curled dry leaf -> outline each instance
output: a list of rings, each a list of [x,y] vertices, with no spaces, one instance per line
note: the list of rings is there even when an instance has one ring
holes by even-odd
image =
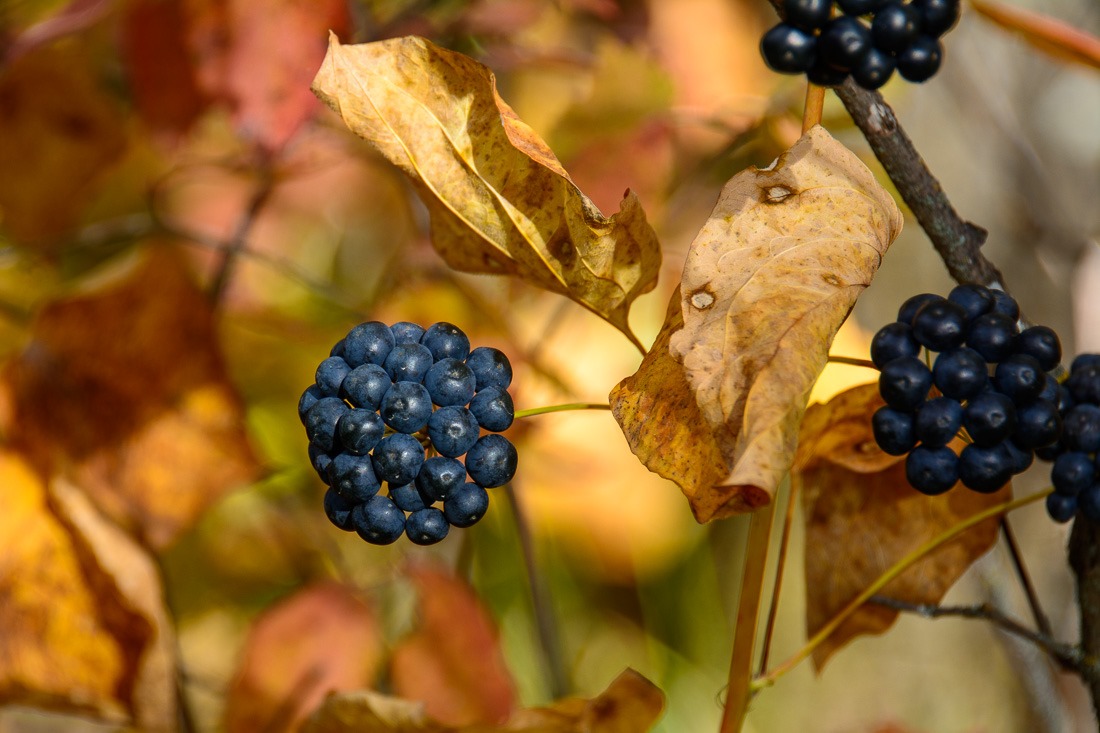
[[[650,730],[659,717],[664,705],[664,695],[657,687],[633,670],[627,669],[614,680],[606,691],[591,700],[577,699],[562,700],[549,707],[519,710],[503,725],[479,724],[458,727],[442,724],[429,717],[421,704],[366,691],[331,696],[307,722],[302,733],[643,733]]]
[[[1019,36],[1034,48],[1059,60],[1100,69],[1100,38],[1070,24],[1040,13],[990,0],[971,0],[971,6],[983,17],[1004,29]]]
[[[606,219],[574,183],[544,141],[497,95],[494,74],[476,61],[413,36],[344,47],[332,36],[326,58],[313,84],[314,93],[342,117],[347,126],[410,176],[431,214],[433,244],[448,264],[459,271],[515,275],[535,285],[567,296],[609,321],[636,342],[626,321],[632,301],[655,286],[660,263],[659,244],[636,195],[628,191],[617,214]]]
[[[937,497],[924,496],[910,487],[905,478],[904,457],[888,456],[875,445],[870,416],[883,404],[876,383],[850,389],[826,403],[811,405],[804,418],[791,486],[801,494],[806,519],[805,560],[808,635],[816,634],[833,616],[901,558],[954,525],[1010,498],[1010,485],[993,494],[979,494],[960,485]],[[998,518],[980,523],[916,563],[885,587],[881,594],[915,604],[937,604],[965,570],[995,544],[998,530]],[[869,603],[853,613],[813,654],[819,669],[835,651],[859,635],[884,633],[896,620],[898,611]]]
[[[670,305],[664,327],[637,373],[622,381],[611,393],[612,409],[634,452],[648,468],[680,485],[700,523],[768,504],[793,461],[799,427],[813,385],[825,364],[832,339],[879,266],[883,254],[900,231],[902,219],[896,204],[860,160],[819,127],[814,127],[769,168],[744,170],[727,183],[714,210],[689,249],[680,290]]]

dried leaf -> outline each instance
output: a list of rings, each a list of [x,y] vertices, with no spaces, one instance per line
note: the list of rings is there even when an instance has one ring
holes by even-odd
[[[5,548],[0,564],[0,651],[0,701],[93,715],[111,722],[131,721],[141,730],[166,731],[175,730],[174,641],[163,604],[159,575],[148,553],[100,515],[83,494],[64,482],[57,482],[50,494],[25,462],[13,452],[0,453],[0,483],[4,488],[4,511],[0,513],[0,543]]]
[[[861,162],[820,127],[814,127],[770,168],[744,170],[726,184],[710,217],[690,247],[677,302],[671,303],[664,328],[636,374],[620,383],[611,394],[612,408],[633,450],[648,468],[680,484],[700,523],[751,509],[769,502],[793,460],[799,428],[811,388],[826,363],[829,345],[857,298],[877,270],[884,252],[900,231],[902,218],[893,200]]]
[[[245,433],[243,408],[222,364],[210,304],[190,278],[185,264],[170,248],[157,246],[81,293],[49,304],[40,311],[33,325],[29,345],[0,373],[0,384],[7,393],[11,441],[45,474],[64,474],[89,494],[106,514],[151,547],[164,548],[193,524],[204,509],[232,488],[251,480],[259,470]]]
[[[979,494],[960,485],[937,497],[924,496],[910,487],[905,479],[904,458],[885,455],[876,446],[871,428],[871,414],[883,404],[875,383],[851,389],[825,404],[815,404],[807,410],[791,482],[801,492],[806,522],[807,631],[811,636],[899,559],[961,521],[1011,498],[1010,486],[992,494]],[[885,587],[882,594],[915,604],[937,604],[965,570],[995,544],[999,527],[997,517],[975,526],[922,559]],[[813,653],[819,669],[835,651],[858,635],[883,633],[896,621],[897,611],[868,603],[851,616]]]
[[[469,585],[443,570],[418,564],[409,566],[407,574],[419,591],[419,625],[416,631],[401,641],[393,651],[391,672],[394,689],[402,698],[423,701],[428,715],[437,721],[460,726],[477,722],[498,723],[506,719],[515,706],[515,687],[503,658],[495,625]]]
[[[496,93],[494,75],[483,65],[420,38],[410,37],[344,47],[332,36],[328,54],[313,84],[314,92],[343,118],[345,123],[411,177],[431,213],[433,244],[450,266],[462,271],[516,275],[535,285],[566,295],[603,317],[634,340],[626,320],[633,300],[654,287],[660,263],[659,245],[636,196],[628,191],[617,214],[606,219],[575,185],[547,145]]]
[[[344,586],[334,583],[319,583],[300,590],[262,614],[251,628],[237,673],[229,688],[225,718],[225,729],[231,732],[250,733],[254,731],[277,733],[296,730],[310,712],[319,706],[328,693],[370,687],[382,661],[384,642],[376,613],[360,597]]]
[[[302,728],[304,733],[641,733],[650,730],[659,717],[664,705],[664,696],[657,687],[633,670],[627,669],[614,680],[605,692],[592,700],[570,699],[559,701],[550,707],[520,710],[504,725],[475,724],[463,727],[444,725],[428,717],[421,704],[364,691],[331,696]]]
[[[1062,61],[1100,69],[1100,39],[1074,26],[1046,15],[1022,8],[1010,6],[990,0],[971,0],[972,7],[982,16],[1002,28],[1018,35],[1026,42],[1040,51]]]

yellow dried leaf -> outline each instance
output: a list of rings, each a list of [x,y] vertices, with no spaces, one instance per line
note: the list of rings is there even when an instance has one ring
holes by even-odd
[[[830,343],[901,229],[902,217],[895,203],[860,160],[818,126],[793,145],[771,168],[743,170],[725,185],[715,209],[689,249],[679,295],[670,306],[664,329],[636,374],[621,382],[611,394],[612,408],[633,450],[647,467],[680,485],[701,523],[751,509],[769,502],[793,460],[799,427],[812,386],[826,363]]]
[[[659,244],[636,195],[628,191],[617,214],[605,218],[573,182],[545,142],[497,95],[493,72],[473,60],[414,36],[345,47],[332,35],[328,54],[312,86],[318,97],[340,115],[347,126],[409,175],[431,213],[433,244],[449,265],[461,271],[515,275],[539,287],[564,294],[611,322],[636,343],[627,322],[630,303],[655,286],[660,263]]]

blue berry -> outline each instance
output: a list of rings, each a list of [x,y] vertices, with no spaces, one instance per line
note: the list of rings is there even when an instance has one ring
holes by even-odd
[[[871,48],[854,68],[851,73],[854,80],[864,89],[875,90],[886,84],[896,69],[896,60],[888,52],[875,48]]]
[[[414,512],[424,508],[426,503],[414,483],[398,486],[390,486],[388,489],[388,496],[400,509],[406,512]]]
[[[385,360],[384,367],[387,373],[393,382],[421,382],[433,364],[433,355],[426,347],[420,344],[406,344],[397,344],[391,351]]]
[[[1015,299],[1002,290],[996,289],[989,289],[994,301],[992,312],[1000,313],[1008,317],[1015,323],[1019,321],[1020,312],[1019,305]]]
[[[830,19],[833,4],[831,0],[784,0],[783,4],[784,18],[786,22],[799,28],[811,31],[823,27]]]
[[[984,447],[991,447],[1008,438],[1016,428],[1017,423],[1016,408],[1010,398],[997,392],[985,392],[969,401],[964,411],[964,427],[975,444]]]
[[[990,312],[975,319],[969,328],[966,339],[966,344],[988,362],[995,363],[1005,359],[1013,353],[1014,338],[1017,332],[1016,321],[1002,313]]]
[[[466,468],[461,462],[454,458],[442,456],[434,456],[425,460],[416,478],[416,485],[422,496],[432,502],[445,500],[451,492],[464,483],[466,479]]]
[[[351,532],[354,528],[351,514],[357,503],[346,500],[330,488],[325,493],[323,503],[325,513],[331,523],[340,529]]]
[[[311,464],[318,475],[326,484],[329,482],[328,475],[328,471],[332,461],[332,456],[314,444],[309,444],[308,452]]]
[[[298,405],[298,415],[304,426],[306,422],[306,414],[324,395],[317,386],[318,385],[314,384],[308,387],[301,395]]]
[[[376,495],[366,502],[355,507],[352,513],[352,520],[355,531],[367,542],[376,545],[385,545],[392,544],[404,533],[406,526],[406,516],[388,496]]]
[[[489,387],[478,392],[470,403],[469,408],[482,428],[489,431],[498,432],[508,429],[514,420],[514,407],[511,397],[507,391],[498,387]]]
[[[478,439],[479,425],[473,414],[465,407],[449,406],[440,408],[433,413],[428,421],[428,434],[433,446],[443,457],[457,457],[467,452]]]
[[[473,483],[464,483],[452,492],[445,500],[443,509],[445,517],[452,526],[463,528],[471,526],[479,521],[487,511],[489,504],[489,496],[485,489]]]
[[[1044,387],[1036,399],[1048,401],[1057,405],[1061,398],[1061,386],[1055,378],[1049,374],[1047,374],[1044,381]]]
[[[811,31],[801,29],[787,23],[780,23],[768,30],[762,38],[760,47],[762,55],[768,67],[779,73],[802,73],[808,71],[813,65],[816,57],[817,39]]]
[[[473,398],[476,387],[476,379],[472,371],[464,362],[450,358],[445,358],[435,363],[428,371],[424,378],[424,384],[428,391],[432,402],[439,406],[457,406],[466,405]]]
[[[422,384],[404,381],[393,384],[383,398],[379,409],[379,413],[384,423],[399,433],[412,434],[424,428],[432,414],[432,401],[427,389]]]
[[[993,446],[985,447],[974,444],[966,446],[959,455],[958,466],[959,477],[963,484],[972,490],[984,493],[993,493],[1005,485],[1012,476],[1013,457],[1003,442]]]
[[[960,0],[912,0],[911,5],[921,14],[921,25],[924,33],[939,37],[946,33],[957,22],[960,12]]]
[[[844,13],[848,15],[864,15],[878,12],[882,8],[888,4],[889,0],[837,0],[837,4]]]
[[[348,453],[340,453],[335,455],[329,468],[329,483],[333,490],[343,498],[354,503],[361,503],[376,495],[380,488],[380,483],[373,470],[372,459],[368,456],[358,456]]]
[[[898,53],[907,47],[917,36],[920,32],[921,15],[911,6],[898,2],[892,2],[875,13],[871,26],[872,37],[876,48],[889,53]]]
[[[1017,426],[1014,433],[1014,440],[1024,448],[1034,449],[1050,445],[1057,441],[1062,434],[1063,426],[1063,421],[1056,404],[1042,399],[1038,399],[1033,402],[1017,408]]]
[[[375,411],[355,408],[343,414],[338,422],[337,429],[340,444],[350,453],[358,455],[366,455],[374,448],[384,435],[385,427],[382,420]]]
[[[1078,508],[1078,501],[1076,496],[1071,496],[1055,493],[1051,493],[1046,498],[1046,507],[1049,515],[1055,522],[1062,523],[1068,522],[1076,515]]]
[[[987,363],[975,350],[965,347],[961,347],[938,354],[932,368],[933,382],[943,395],[959,400],[969,399],[978,395],[984,390],[988,383]]]
[[[880,393],[887,404],[896,409],[904,411],[913,411],[924,401],[932,384],[932,374],[926,365],[916,357],[904,357],[895,359],[884,366],[881,372],[879,382]]]
[[[817,42],[817,54],[831,68],[843,71],[849,71],[856,67],[872,47],[871,30],[862,22],[849,14],[832,19],[822,30]]]
[[[402,433],[394,433],[383,438],[373,452],[373,467],[378,478],[394,485],[405,485],[414,480],[424,461],[424,450],[419,441],[410,435]]]
[[[1082,353],[1075,357],[1071,364],[1070,370],[1073,371],[1093,366],[1100,367],[1100,354]]]
[[[944,493],[953,487],[958,480],[958,458],[952,450],[946,447],[930,448],[919,446],[910,452],[905,461],[906,475],[909,484],[922,493],[932,496]]]
[[[1100,407],[1090,404],[1079,404],[1068,410],[1063,419],[1062,442],[1068,450],[1089,453],[1100,451]]]
[[[1020,446],[1015,438],[1002,442],[1002,444],[1010,454],[1011,466],[1011,473],[1015,475],[1023,472],[1032,465],[1034,458],[1034,453],[1031,449]]]
[[[476,378],[476,390],[481,390],[487,387],[494,386],[506,389],[510,386],[513,376],[512,367],[506,355],[499,350],[491,347],[479,347],[472,350],[465,362]]]
[[[877,409],[872,418],[872,424],[873,432],[876,442],[885,453],[896,456],[904,455],[914,448],[917,442],[915,430],[913,413],[899,411],[887,406]]]
[[[335,444],[335,432],[338,421],[349,409],[343,401],[334,397],[324,397],[316,402],[306,413],[305,424],[308,440],[325,451],[332,451]]]
[[[456,326],[446,322],[439,322],[429,327],[421,338],[421,342],[431,353],[435,361],[450,358],[464,360],[470,354],[470,341],[463,331]]]
[[[516,472],[518,457],[516,449],[507,438],[497,434],[490,434],[480,438],[468,452],[465,461],[466,469],[472,480],[479,485],[486,488],[501,486],[510,481]]]
[[[395,344],[419,343],[426,329],[417,324],[409,322],[399,322],[390,327],[390,329],[395,339]]]
[[[883,327],[877,331],[871,341],[870,350],[871,359],[875,366],[881,369],[887,363],[897,358],[906,357],[915,357],[919,355],[921,347],[913,336],[911,327],[907,324],[899,322],[893,322]]]
[[[354,326],[345,338],[344,358],[352,368],[365,364],[370,363],[381,366],[395,345],[395,341],[392,331],[384,324],[376,321],[372,321]]]
[[[344,357],[346,352],[345,348],[346,346],[346,340],[342,338],[334,344],[330,351],[329,357]]]
[[[406,521],[405,532],[409,539],[417,545],[429,545],[437,543],[446,537],[450,526],[441,510],[431,507],[411,513]]]
[[[376,410],[380,407],[382,399],[392,384],[390,377],[381,366],[373,364],[366,364],[354,368],[345,379],[343,383],[343,395],[354,405],[361,408],[372,410]]]
[[[923,306],[929,303],[938,301],[943,299],[941,295],[930,293],[923,293],[909,297],[900,307],[897,316],[897,321],[912,326],[915,315]]]
[[[968,324],[980,316],[991,311],[994,303],[994,299],[988,288],[977,284],[960,284],[953,288],[947,297],[951,301],[962,307],[966,313]]]
[[[1050,371],[1058,365],[1061,359],[1061,346],[1057,334],[1047,326],[1032,326],[1019,333],[1014,339],[1014,349],[1017,353],[1029,355],[1036,359],[1044,371]]]
[[[897,55],[898,70],[902,77],[911,82],[923,82],[935,75],[941,65],[943,54],[942,46],[936,38],[928,35],[919,35],[910,45]]]
[[[1067,495],[1077,495],[1093,484],[1096,477],[1096,467],[1093,460],[1089,455],[1079,452],[1066,452],[1056,458],[1051,471],[1051,479],[1056,492]]]
[[[807,80],[815,85],[825,87],[836,87],[841,85],[845,82],[849,75],[847,71],[835,69],[831,67],[823,60],[819,54],[815,61],[813,66],[806,72]]]
[[[963,406],[957,401],[947,397],[938,397],[922,404],[916,413],[915,426],[915,435],[922,444],[929,447],[937,447],[946,446],[957,434],[962,425],[963,415]]]
[[[323,395],[334,397],[340,395],[343,382],[352,369],[343,358],[336,356],[326,358],[321,362],[316,371],[316,385]]]
[[[999,363],[995,369],[994,382],[997,390],[1011,398],[1015,404],[1025,404],[1038,397],[1045,387],[1046,379],[1046,374],[1036,359],[1025,354],[1013,354]]]
[[[1079,404],[1083,403],[1087,404],[1100,405],[1100,363],[1084,359],[1080,356],[1074,360],[1070,375],[1065,385],[1074,403]]]
[[[913,337],[922,345],[933,351],[941,352],[961,346],[966,336],[967,316],[966,311],[960,306],[950,301],[941,299],[927,304],[916,313],[913,320]]]

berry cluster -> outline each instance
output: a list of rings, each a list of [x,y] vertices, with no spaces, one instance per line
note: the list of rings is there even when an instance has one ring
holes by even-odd
[[[902,77],[911,82],[923,82],[932,77],[940,67],[943,55],[940,39],[957,21],[961,8],[958,0],[835,0],[841,14],[834,15],[833,0],[783,0],[784,21],[769,30],[762,38],[761,51],[768,66],[777,72],[793,74],[806,73],[810,82],[822,86],[839,86],[850,76],[864,89],[877,89],[887,82],[896,69]]]
[[[1036,326],[1018,331],[1019,305],[1004,292],[975,285],[959,285],[946,298],[932,294],[915,295],[902,305],[896,322],[884,326],[872,339],[871,360],[880,370],[879,390],[887,405],[877,411],[871,420],[876,441],[887,454],[906,456],[906,474],[910,485],[931,496],[947,491],[959,481],[972,490],[991,493],[1031,465],[1036,451],[1052,446],[1062,436],[1063,422],[1059,407],[1064,395],[1060,384],[1047,372],[1057,367],[1062,353],[1057,335],[1048,327]],[[963,429],[968,443],[957,456],[948,445]],[[922,348],[936,355],[931,368],[920,357]],[[1097,441],[1100,448],[1100,426],[1097,422]]]
[[[317,367],[316,382],[304,391],[297,408],[309,439],[309,456],[316,471],[329,487],[324,499],[325,513],[338,528],[355,532],[371,544],[390,544],[404,533],[415,544],[426,545],[441,541],[452,527],[470,527],[483,517],[490,501],[486,489],[507,484],[516,473],[517,451],[506,437],[494,434],[509,428],[514,418],[513,402],[507,390],[513,376],[508,358],[497,349],[482,347],[471,350],[469,339],[458,327],[441,321],[425,329],[408,321],[389,326],[373,321],[355,326]],[[384,481],[388,492],[379,494]]]
[[[1035,452],[1041,459],[1053,461],[1051,477],[1055,492],[1047,497],[1047,511],[1055,521],[1066,522],[1073,518],[1079,509],[1090,521],[1100,521],[1100,354],[1081,354],[1073,360],[1068,379],[1060,388],[1060,406],[1063,425],[1062,435],[1057,442]]]

